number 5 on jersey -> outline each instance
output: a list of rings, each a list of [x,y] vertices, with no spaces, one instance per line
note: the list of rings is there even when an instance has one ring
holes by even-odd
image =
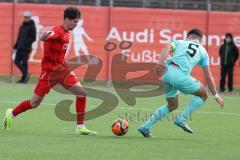
[[[190,43],[188,47],[187,53],[188,53],[190,57],[192,57],[196,54],[197,50],[197,49],[199,46],[199,45],[191,43]]]

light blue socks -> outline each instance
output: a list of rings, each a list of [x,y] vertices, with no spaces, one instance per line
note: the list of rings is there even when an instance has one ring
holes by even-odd
[[[180,116],[175,119],[175,123],[176,122],[179,124],[184,124],[186,123],[188,118],[190,117],[192,113],[196,111],[204,102],[199,96],[196,96],[194,97],[190,100],[188,104],[181,113]]]
[[[199,96],[195,96],[190,100],[188,104],[181,113],[180,116],[179,116],[175,119],[175,123],[181,124],[185,124],[192,113],[196,111],[204,102]],[[159,107],[153,114],[150,118],[143,126],[145,129],[150,130],[151,130],[153,126],[156,122],[160,120],[160,121],[168,115],[169,111],[169,110],[167,106],[168,105],[164,105],[164,106]]]
[[[168,107],[165,105],[163,106],[158,108],[153,114],[150,118],[143,126],[145,129],[151,130],[152,126],[158,121],[161,120],[168,115],[169,111]]]

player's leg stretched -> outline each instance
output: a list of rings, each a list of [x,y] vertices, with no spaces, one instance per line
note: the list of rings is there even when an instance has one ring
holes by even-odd
[[[84,124],[84,118],[86,110],[86,93],[85,91],[79,82],[69,89],[72,93],[76,95],[76,105],[77,121],[76,134],[87,135],[96,135],[97,133],[96,131],[92,131],[86,128]]]
[[[28,110],[36,108],[40,104],[44,97],[39,96],[36,94],[34,94],[31,100],[26,100],[22,102],[16,107],[13,109],[7,109],[5,117],[3,121],[3,128],[6,130],[10,129],[13,119],[20,114]]]
[[[201,85],[200,89],[196,92],[192,94],[195,95],[189,102],[188,104],[181,113],[180,116],[176,117],[175,121],[174,122],[176,125],[180,127],[185,131],[189,133],[193,133],[193,132],[187,125],[187,121],[192,114],[194,112],[206,101],[207,97],[207,92],[205,88]]]
[[[162,121],[167,115],[178,107],[178,95],[174,96],[176,97],[172,97],[166,98],[168,105],[165,105],[158,108],[152,115],[148,121],[141,126],[138,130],[144,137],[154,137],[151,134],[151,130],[154,124],[155,124],[159,121]]]

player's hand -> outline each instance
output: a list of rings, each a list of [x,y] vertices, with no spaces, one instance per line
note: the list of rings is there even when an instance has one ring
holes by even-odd
[[[166,68],[165,64],[159,64],[154,68],[154,72],[159,75],[162,75],[166,69]]]
[[[49,38],[49,36],[54,32],[50,31],[46,31],[48,32],[44,32],[41,37],[40,39],[43,41],[44,41]]]
[[[223,110],[224,105],[224,101],[220,96],[216,96],[215,98],[216,102],[220,104],[220,105]]]

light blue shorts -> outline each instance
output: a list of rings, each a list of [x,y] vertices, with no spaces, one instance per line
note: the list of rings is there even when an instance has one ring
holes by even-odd
[[[175,66],[170,65],[167,67],[167,71],[164,74],[162,80],[163,78],[163,85],[165,96],[166,97],[176,97],[179,91],[185,94],[191,94],[196,92],[200,89],[201,85],[201,84],[198,80],[194,78],[189,75],[184,74],[179,68]]]

